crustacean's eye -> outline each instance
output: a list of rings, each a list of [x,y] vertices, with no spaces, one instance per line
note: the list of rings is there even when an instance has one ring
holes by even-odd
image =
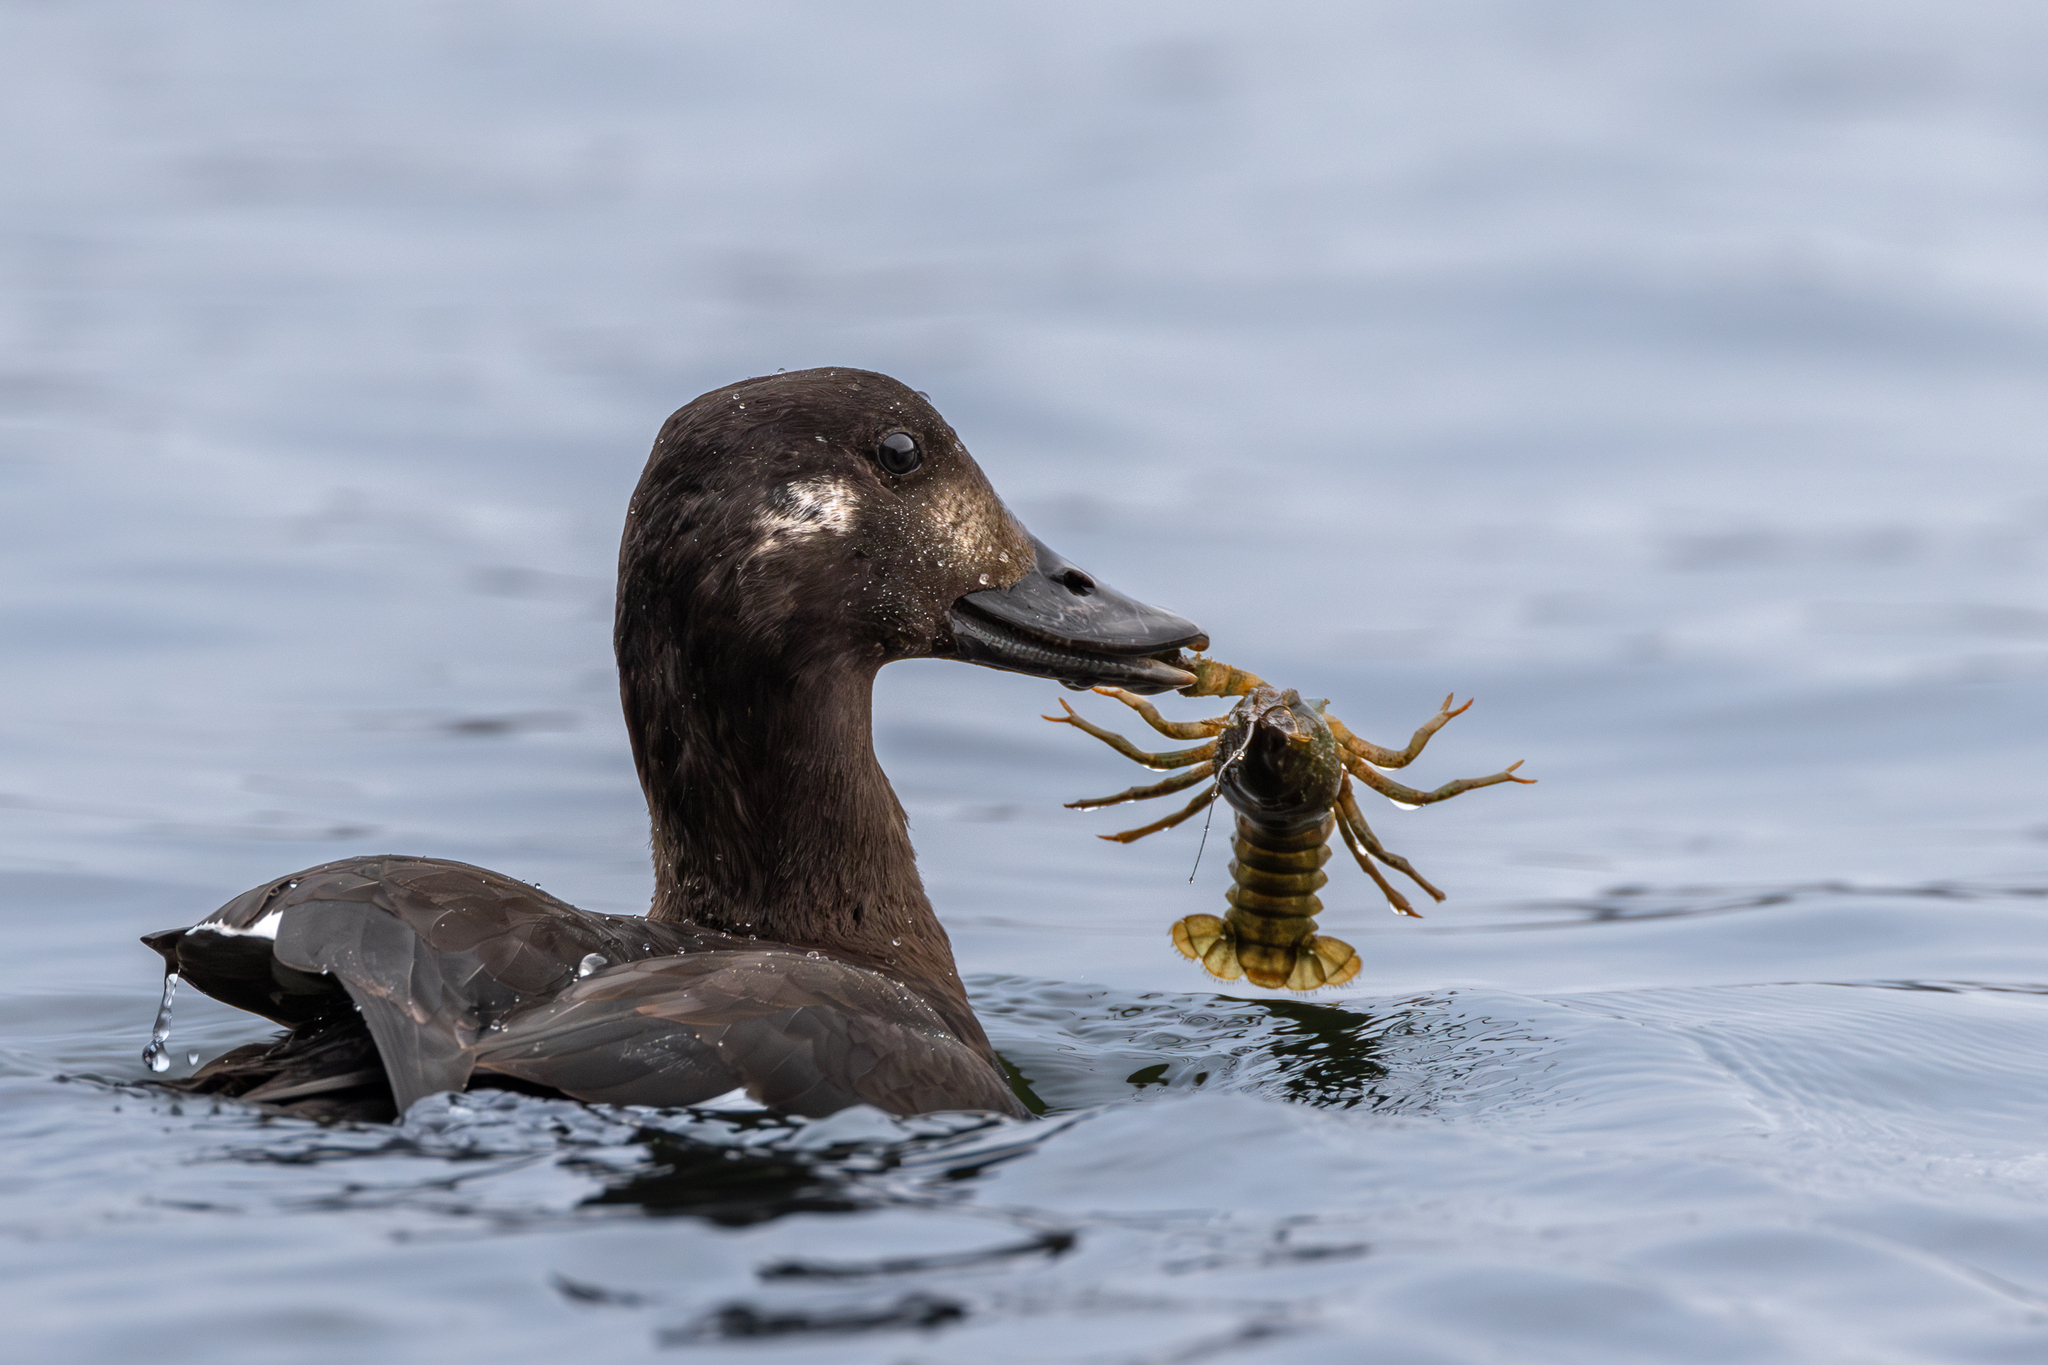
[[[915,440],[909,434],[899,431],[884,437],[878,444],[875,451],[875,457],[879,465],[888,473],[898,476],[910,474],[921,466],[922,457]]]

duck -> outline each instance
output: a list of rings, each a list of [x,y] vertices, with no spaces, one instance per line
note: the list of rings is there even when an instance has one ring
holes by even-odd
[[[348,857],[262,883],[190,926],[143,936],[165,963],[166,1009],[151,1047],[161,1050],[171,994],[180,982],[283,1027],[281,1036],[229,1050],[172,1087],[320,1120],[392,1121],[428,1095],[492,1087],[609,1105],[745,1107],[814,1119],[863,1103],[897,1117],[947,1110],[1027,1114],[968,999],[949,939],[920,880],[905,813],[873,751],[871,695],[880,668],[903,659],[946,659],[1058,681],[1154,694],[1193,684],[1184,650],[1205,650],[1208,637],[1187,618],[1120,593],[1034,537],[1004,504],[958,435],[923,394],[880,372],[823,367],[750,378],[701,394],[664,422],[628,506],[620,549],[614,637],[622,710],[649,816],[654,889],[645,915],[593,914],[508,875],[447,859],[395,855]]]

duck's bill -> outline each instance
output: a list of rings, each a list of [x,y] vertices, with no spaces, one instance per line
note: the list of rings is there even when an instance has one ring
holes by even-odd
[[[1053,679],[1073,688],[1117,686],[1139,693],[1153,694],[1192,685],[1195,676],[1178,665],[1180,649],[1206,649],[1209,639],[1198,626],[1177,614],[1138,601],[1108,587],[1032,537],[1036,561],[1031,571],[1008,589],[978,591],[961,597],[951,609],[952,657],[985,666]]]

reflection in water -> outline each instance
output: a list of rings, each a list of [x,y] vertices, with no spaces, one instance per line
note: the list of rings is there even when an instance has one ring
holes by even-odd
[[[1207,1089],[1259,1094],[1325,1107],[1379,1106],[1388,1100],[1380,1085],[1390,1074],[1379,1056],[1390,1039],[1428,1031],[1411,1004],[1377,1015],[1343,1005],[1286,998],[1250,999],[1191,993],[1130,993],[1013,977],[982,977],[972,982],[974,1003],[1014,1075],[1046,1112],[1061,1113],[1158,1093]]]
[[[1066,1128],[1066,1123],[1022,1123],[977,1113],[938,1114],[899,1120],[859,1107],[825,1120],[786,1119],[768,1115],[634,1109],[615,1112],[644,1118],[598,1152],[568,1158],[563,1165],[605,1182],[581,1207],[630,1206],[656,1216],[684,1215],[727,1227],[753,1226],[798,1213],[847,1213],[907,1202],[921,1207],[995,1166],[1028,1154]],[[848,1267],[791,1261],[763,1273],[766,1278],[845,1277],[902,1271],[890,1262]],[[1050,1233],[1025,1246],[978,1253],[961,1262],[1066,1249]],[[622,1165],[622,1151],[637,1148],[642,1159]]]
[[[1355,998],[1324,1002],[1278,997],[1256,999],[1194,993],[1124,992],[1020,977],[990,976],[970,980],[973,1002],[1008,1064],[1052,1115],[1197,1090],[1252,1095],[1324,1108],[1419,1114],[1500,1101],[1526,1088],[1534,1059],[1556,1046],[1524,1018],[1494,1015],[1465,993],[1449,992],[1365,1004]]]
[[[850,1213],[874,1206],[875,1199],[858,1194],[829,1161],[787,1150],[757,1150],[717,1145],[654,1129],[642,1129],[634,1140],[645,1146],[648,1163],[584,1201],[587,1206],[633,1205],[652,1215],[688,1215],[727,1227],[748,1226],[796,1213]]]
[[[1348,1009],[1293,1000],[1243,1001],[1263,1008],[1275,1022],[1267,1049],[1280,1070],[1282,1092],[1291,1100],[1326,1107],[1348,1108],[1385,1100],[1373,1087],[1390,1073],[1376,1058],[1384,1048],[1391,1021]],[[1405,1024],[1411,1015],[1405,1011],[1397,1018]]]
[[[756,1273],[761,1280],[846,1279],[986,1267],[1029,1257],[1056,1258],[1074,1249],[1079,1240],[1073,1232],[1053,1231],[1038,1234],[1024,1241],[962,1252],[888,1258],[855,1262],[839,1262],[791,1259],[762,1266]]]
[[[685,1327],[663,1330],[656,1335],[660,1345],[682,1345],[710,1341],[783,1337],[804,1334],[841,1335],[849,1333],[908,1328],[927,1329],[964,1320],[968,1309],[955,1299],[912,1291],[881,1305],[845,1305],[819,1309],[769,1309],[743,1302],[727,1303]]]

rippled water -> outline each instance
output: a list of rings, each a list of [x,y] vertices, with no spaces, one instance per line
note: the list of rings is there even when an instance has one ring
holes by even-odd
[[[744,1361],[2021,1361],[2048,1351],[2048,716],[2048,413],[2041,17],[2022,6],[1431,7],[1042,6],[1008,15],[925,7],[107,4],[0,8],[0,904],[9,937],[0,965],[0,1272],[13,1352],[37,1360],[689,1359]],[[886,369],[930,392],[1030,527],[1095,573],[1199,618],[1224,656],[1322,696],[1361,733],[1398,741],[1451,691],[1480,698],[1414,770],[1425,785],[1525,758],[1541,784],[1373,818],[1453,899],[1407,923],[1336,866],[1323,921],[1367,962],[1345,991],[1303,999],[1215,988],[1167,944],[1172,920],[1219,905],[1227,858],[1188,828],[1123,849],[1059,803],[1132,782],[1122,759],[1040,720],[1054,687],[950,664],[888,670],[876,730],[985,1022],[1045,1115],[1029,1123],[621,1112],[492,1093],[427,1100],[400,1126],[326,1129],[153,1092],[141,1059],[160,983],[137,934],[190,921],[260,879],[351,853],[406,851],[487,863],[598,911],[645,905],[645,829],[608,667],[609,577],[621,510],[655,426],[678,402],[735,376],[826,362]],[[186,994],[169,1037],[172,1075],[262,1030]]]

